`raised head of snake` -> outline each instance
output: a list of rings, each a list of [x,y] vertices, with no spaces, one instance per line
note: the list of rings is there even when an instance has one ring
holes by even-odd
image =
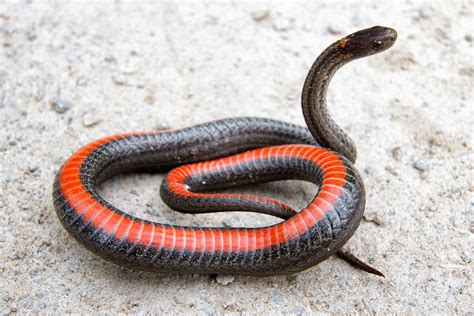
[[[326,98],[327,89],[330,81],[337,69],[349,62],[359,58],[369,56],[381,52],[391,47],[395,42],[397,38],[397,32],[390,28],[378,26],[362,30],[349,35],[339,40],[328,47],[317,59],[313,64],[308,74],[303,88],[302,99],[303,114],[309,129],[317,141],[321,146],[330,148],[338,152],[354,163],[357,157],[357,151],[353,141],[346,135],[330,116],[327,109]]]

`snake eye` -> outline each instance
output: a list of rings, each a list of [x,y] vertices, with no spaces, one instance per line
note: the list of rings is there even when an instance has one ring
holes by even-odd
[[[375,49],[380,48],[383,46],[383,42],[381,40],[377,40],[373,42],[373,46]]]

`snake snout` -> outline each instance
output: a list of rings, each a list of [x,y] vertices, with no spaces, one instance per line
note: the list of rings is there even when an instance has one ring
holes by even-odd
[[[338,45],[342,53],[351,58],[355,58],[364,57],[381,52],[391,47],[395,42],[397,38],[397,32],[391,28],[379,26],[374,26],[374,27],[362,30],[352,34],[340,40]]]

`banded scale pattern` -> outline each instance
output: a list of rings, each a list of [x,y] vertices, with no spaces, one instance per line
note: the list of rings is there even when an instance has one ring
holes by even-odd
[[[326,149],[316,146],[305,128],[286,123],[257,118],[239,118],[222,120],[175,131],[123,134],[101,139],[83,147],[66,162],[56,178],[54,192],[55,206],[65,228],[82,244],[108,260],[130,267],[161,272],[217,273],[270,275],[293,273],[307,268],[327,258],[340,248],[352,235],[359,223],[364,207],[364,191],[358,175],[347,160]],[[96,192],[98,184],[116,173],[126,170],[166,170],[175,166],[178,161],[184,165],[171,171],[162,184],[161,195],[171,208],[184,212],[245,211],[259,211],[274,215],[278,210],[286,221],[272,226],[252,229],[238,228],[187,227],[161,224],[137,218],[115,208]],[[273,200],[252,196],[229,194],[205,194],[205,190],[292,178],[310,181],[320,185],[317,195],[304,210],[297,212],[288,206]],[[283,145],[245,151],[249,149],[281,144],[303,144],[313,145]],[[226,157],[210,161],[214,157],[204,157],[213,155]],[[274,137],[275,125],[280,133],[278,138]],[[196,139],[196,134],[209,136]],[[207,161],[188,164],[203,159]],[[253,145],[250,138],[256,141]]]
[[[336,252],[343,259],[367,272],[383,276],[381,272],[367,265],[342,247],[359,225],[365,206],[365,194],[361,179],[353,167],[357,155],[356,146],[331,118],[327,110],[326,95],[331,78],[340,67],[353,60],[385,51],[395,43],[398,34],[393,29],[376,26],[349,35],[327,47],[312,65],[304,84],[302,94],[302,109],[308,129],[292,124],[261,118],[230,118],[173,131],[120,134],[95,141],[79,150],[63,165],[56,178],[53,190],[55,208],[63,225],[79,242],[106,259],[125,266],[158,272],[267,275],[288,274],[300,271],[321,262]],[[167,171],[176,167],[167,176],[160,190],[161,196],[170,207],[181,212],[195,213],[227,211],[245,211],[266,213],[285,219],[281,223],[271,226],[252,229],[244,228],[190,227],[161,224],[137,218],[116,208],[99,195],[96,189],[101,182],[118,173],[134,171]],[[237,194],[205,193],[209,190],[283,179],[300,179],[319,184],[319,189],[315,197],[307,207],[298,212],[288,205],[266,198]]]

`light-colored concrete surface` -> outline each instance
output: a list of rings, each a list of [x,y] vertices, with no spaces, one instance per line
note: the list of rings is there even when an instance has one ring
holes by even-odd
[[[473,75],[473,1],[399,4],[383,1],[344,4],[290,3],[252,5],[235,2],[228,4],[133,4],[121,2],[97,4],[4,3],[0,1],[0,183],[0,312],[164,312],[211,314],[234,313],[283,313],[306,314],[322,312],[473,314],[472,264],[473,258]],[[387,273],[385,280],[357,270],[335,257],[295,276],[260,278],[239,276],[217,282],[207,276],[158,275],[121,268],[102,260],[79,245],[62,228],[53,209],[51,195],[54,173],[72,152],[93,139],[119,132],[145,130],[168,126],[176,128],[229,116],[263,116],[304,124],[300,106],[300,93],[307,70],[319,52],[342,35],[377,24],[394,27],[399,33],[398,43],[389,52],[345,66],[335,77],[329,95],[330,109],[336,120],[355,139],[360,153],[357,164],[367,187],[367,206],[365,218],[347,247]],[[163,206],[158,193],[161,176],[138,174],[114,178],[103,186],[103,193],[114,205],[146,218],[172,223],[207,225],[260,225],[276,222],[273,218],[251,214],[180,215]],[[301,207],[315,194],[315,187],[295,180],[242,189],[282,200]]]

